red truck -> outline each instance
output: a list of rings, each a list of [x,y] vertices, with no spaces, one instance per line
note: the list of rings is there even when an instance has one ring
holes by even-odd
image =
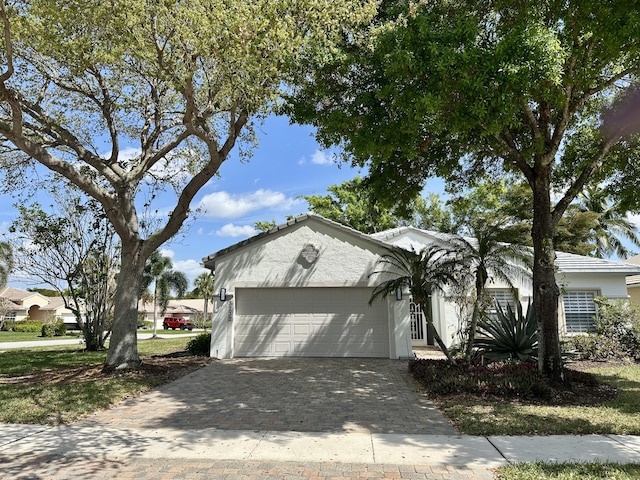
[[[187,330],[185,329],[192,330],[194,325],[189,321],[181,317],[165,317],[163,321],[163,327],[166,331],[170,328],[174,330],[178,328],[181,330]]]

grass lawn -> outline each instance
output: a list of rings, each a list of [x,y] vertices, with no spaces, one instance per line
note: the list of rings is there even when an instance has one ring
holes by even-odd
[[[18,332],[0,331],[0,343],[7,342],[37,341],[55,340],[66,339],[82,338],[82,334],[79,332],[67,332],[67,334],[63,336],[51,337],[44,337],[40,336],[40,332]]]
[[[625,465],[592,463],[583,464],[557,463],[552,464],[539,462],[537,463],[532,463],[513,465],[500,468],[496,474],[496,479],[501,480],[545,480],[549,479],[558,480],[598,480],[602,479],[615,480],[628,480],[640,478],[640,465],[634,464]]]
[[[608,366],[590,370],[600,381],[617,389],[617,395],[613,399],[603,402],[591,404],[583,404],[578,397],[572,404],[554,405],[554,401],[542,402],[486,397],[464,394],[440,396],[434,399],[442,411],[456,426],[463,433],[473,435],[549,435],[572,434],[621,434],[640,435],[640,364]]]
[[[146,367],[136,372],[126,372],[110,375],[102,374],[101,368],[107,352],[87,352],[79,350],[77,346],[49,347],[9,350],[0,354],[0,423],[24,423],[57,424],[70,423],[94,411],[111,406],[127,398],[149,390],[196,369],[205,364],[209,360],[197,357],[157,358],[152,357],[184,351],[189,337],[167,339],[139,340],[138,349]]]

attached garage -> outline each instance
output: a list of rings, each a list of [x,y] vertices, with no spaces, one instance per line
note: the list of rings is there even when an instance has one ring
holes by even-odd
[[[377,275],[372,275],[380,258],[387,250],[386,244],[354,230],[310,213],[217,252],[203,259],[204,265],[215,272],[216,291],[225,293],[214,297],[211,355],[218,358],[295,356],[304,357],[355,357],[408,358],[412,355],[411,348],[408,299],[385,298],[368,305],[372,290],[381,281]]]
[[[238,288],[235,293],[236,309],[234,323],[234,356],[242,357],[283,356],[332,357],[389,357],[388,319],[386,305],[381,303],[367,304],[371,294],[370,288]]]

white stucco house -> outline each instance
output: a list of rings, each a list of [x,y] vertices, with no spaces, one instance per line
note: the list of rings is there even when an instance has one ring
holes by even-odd
[[[204,266],[215,272],[216,286],[212,331],[211,356],[221,358],[247,357],[308,356],[411,358],[413,346],[426,345],[424,320],[415,310],[408,292],[369,304],[372,289],[381,281],[379,276],[372,276],[379,258],[392,246],[419,249],[433,242],[446,243],[449,236],[410,227],[402,227],[372,235],[367,235],[316,215],[307,214],[203,258]],[[570,254],[558,253],[558,282],[563,289],[564,297],[560,307],[560,326],[562,334],[587,330],[595,311],[594,297],[602,295],[612,298],[627,298],[625,276],[640,273],[640,267]],[[457,304],[441,295],[432,300],[434,324],[444,341],[451,344],[459,327],[459,317]],[[507,302],[512,296],[506,285],[492,284],[489,288],[497,300]],[[517,286],[519,299],[525,306],[531,297],[531,283],[525,280]]]

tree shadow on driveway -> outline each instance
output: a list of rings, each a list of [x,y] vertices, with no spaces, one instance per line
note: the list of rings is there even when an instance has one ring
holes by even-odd
[[[286,358],[282,359],[239,359],[218,361],[178,380],[165,385],[112,409],[96,413],[79,424],[134,428],[206,429],[268,431],[393,433],[453,435],[457,433],[432,403],[418,393],[409,376],[406,362],[386,359],[336,358]]]

